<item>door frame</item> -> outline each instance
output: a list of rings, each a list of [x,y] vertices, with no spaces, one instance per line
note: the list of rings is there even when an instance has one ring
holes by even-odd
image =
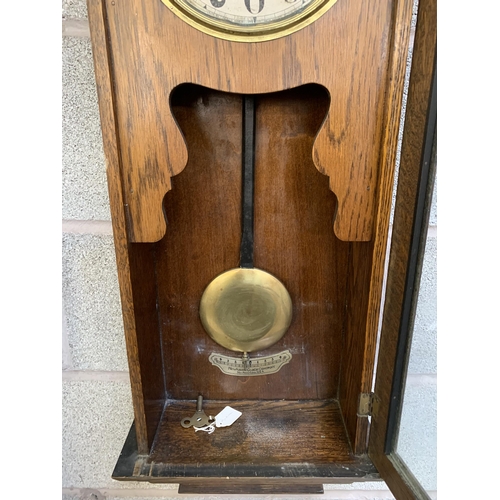
[[[402,144],[396,201],[383,316],[382,320],[378,361],[373,401],[368,454],[397,500],[414,499],[429,499],[428,495],[396,451],[397,440],[416,305],[430,209],[430,204],[435,175],[436,125],[437,104],[436,67],[437,35],[437,9],[436,0],[420,0],[418,9]]]

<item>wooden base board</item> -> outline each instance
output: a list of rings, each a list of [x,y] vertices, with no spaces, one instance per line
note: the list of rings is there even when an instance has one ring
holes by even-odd
[[[204,405],[205,413],[214,415],[228,405],[242,412],[242,416],[230,427],[218,428],[211,434],[183,428],[180,421],[194,412],[196,403],[192,401],[175,401],[169,400],[162,417],[150,455],[138,455],[134,424],[113,473],[113,479],[186,484],[191,488],[222,487],[221,482],[231,480],[230,488],[271,487],[278,489],[284,485],[293,486],[329,483],[380,480],[378,473],[368,456],[357,456],[352,454],[337,402],[333,400],[293,401],[207,401]]]
[[[218,484],[204,484],[190,483],[180,484],[178,490],[178,494],[211,494],[215,495],[226,494],[305,494],[324,494],[323,484],[290,484],[286,483],[268,484],[263,483],[255,484],[225,484],[231,481],[222,481]]]

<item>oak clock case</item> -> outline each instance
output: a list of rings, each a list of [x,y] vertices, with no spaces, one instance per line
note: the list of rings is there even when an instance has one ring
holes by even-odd
[[[367,456],[368,416],[359,402],[371,391],[401,104],[412,7],[408,0],[377,2],[354,0],[295,2],[272,0],[88,0],[88,7],[105,154],[135,420],[113,474],[114,479],[180,483],[187,491],[202,479],[204,485],[225,483],[229,477],[241,485],[300,485],[303,489],[329,482],[375,479],[378,473]],[[182,427],[181,420],[194,413],[201,394],[205,413],[214,415],[228,405],[243,413],[235,423],[210,435]],[[244,296],[261,304],[261,309],[232,304],[238,275],[269,276],[270,282],[244,281]],[[238,362],[237,370],[228,370],[224,360]],[[230,281],[220,286],[220,276]]]

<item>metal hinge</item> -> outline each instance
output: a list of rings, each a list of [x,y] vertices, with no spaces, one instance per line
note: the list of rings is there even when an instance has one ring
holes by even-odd
[[[357,415],[363,417],[372,416],[373,410],[374,408],[375,396],[373,392],[368,393],[360,393],[358,404],[358,408]]]

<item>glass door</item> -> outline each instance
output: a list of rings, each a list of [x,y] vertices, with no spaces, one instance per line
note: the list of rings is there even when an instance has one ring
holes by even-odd
[[[435,226],[430,222],[425,243],[418,296],[413,323],[412,334],[406,377],[402,397],[399,427],[394,445],[396,452],[424,489],[434,497],[437,487],[437,339],[436,257],[437,253],[437,238]]]
[[[435,490],[436,462],[436,390],[436,378],[431,369],[430,376],[415,376],[415,366],[421,342],[418,326],[419,305],[419,288],[421,284],[422,266],[430,263],[424,259],[432,194],[435,180],[436,122],[436,0],[420,0],[418,10],[403,137],[390,253],[376,377],[373,398],[369,446],[370,457],[396,498],[400,500],[409,499],[429,499],[428,490]],[[429,362],[436,355],[426,347],[424,359]],[[432,247],[428,245],[428,258],[432,253]],[[426,295],[422,287],[421,304]],[[422,382],[428,385],[422,390]]]

